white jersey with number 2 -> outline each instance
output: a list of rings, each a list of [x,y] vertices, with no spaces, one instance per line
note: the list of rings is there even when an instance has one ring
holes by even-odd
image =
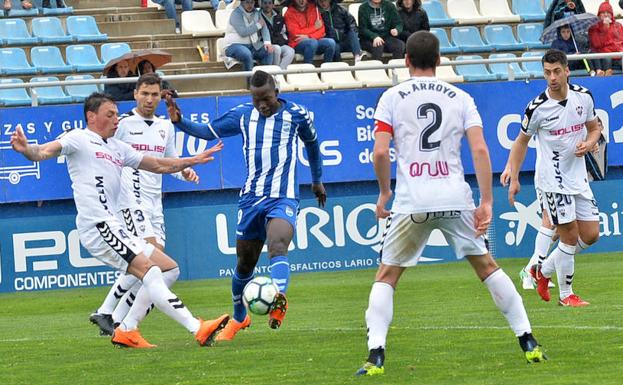
[[[458,88],[434,77],[414,77],[389,89],[380,97],[375,113],[376,131],[384,131],[392,134],[397,156],[397,170],[395,194],[391,212],[408,214],[413,213],[455,210],[469,210],[475,208],[470,187],[464,177],[464,171],[461,159],[461,140],[469,127],[482,127],[482,121],[472,97]]]

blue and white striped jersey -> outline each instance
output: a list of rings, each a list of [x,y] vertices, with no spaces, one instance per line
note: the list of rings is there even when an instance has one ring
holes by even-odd
[[[241,104],[209,123],[210,127],[191,122],[184,118],[176,124],[181,130],[195,136],[211,140],[220,137],[234,136],[239,134],[243,135],[243,152],[247,169],[247,177],[239,195],[251,194],[273,198],[283,198],[298,199],[299,192],[296,168],[298,149],[298,137],[306,144],[317,147],[317,137],[310,112],[304,107],[295,103],[279,99],[281,106],[278,112],[268,118],[264,116],[250,103]]]

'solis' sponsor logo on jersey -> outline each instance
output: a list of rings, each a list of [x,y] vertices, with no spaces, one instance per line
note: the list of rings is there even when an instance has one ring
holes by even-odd
[[[151,152],[164,153],[165,151],[165,146],[156,145],[144,144],[134,143],[136,144],[132,144],[132,147],[136,150],[142,152]]]

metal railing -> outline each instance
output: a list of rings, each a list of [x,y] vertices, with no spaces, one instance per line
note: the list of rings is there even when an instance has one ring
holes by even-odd
[[[0,83],[0,89],[17,89],[22,88],[31,89],[32,106],[38,106],[36,90],[32,88],[42,87],[82,85],[93,84],[111,84],[132,83],[137,81],[139,77],[127,77],[123,78],[109,78],[74,80],[66,80],[39,82],[17,83]],[[268,71],[274,75],[280,75],[329,72],[359,71],[380,69],[385,70],[391,70],[400,68],[404,68],[404,65],[392,64],[383,64],[381,65],[372,65],[363,67],[351,66],[336,68],[323,68],[317,67],[305,69],[296,69]],[[509,78],[506,80],[515,80],[512,68],[510,63],[533,62],[541,61],[541,57],[515,57],[513,58],[483,59],[465,60],[451,60],[446,62],[442,62],[439,66],[454,66],[459,65],[482,64],[509,63]],[[205,73],[197,74],[167,75],[161,78],[168,81],[204,79],[221,79],[247,77],[252,75],[254,71],[236,71],[232,72]],[[608,58],[619,59],[623,56],[623,52],[616,53],[601,53],[570,55],[567,56],[569,60],[595,59]]]

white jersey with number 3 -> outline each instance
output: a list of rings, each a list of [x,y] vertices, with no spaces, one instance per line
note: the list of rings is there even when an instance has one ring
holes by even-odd
[[[434,77],[412,77],[412,78],[387,90],[380,98],[375,112],[376,130],[392,133],[397,156],[397,172],[395,194],[392,211],[398,213],[412,213],[454,210],[469,210],[475,208],[470,187],[464,177],[464,171],[461,159],[461,141],[467,129],[475,126],[482,127],[482,121],[471,96],[458,88]]]

